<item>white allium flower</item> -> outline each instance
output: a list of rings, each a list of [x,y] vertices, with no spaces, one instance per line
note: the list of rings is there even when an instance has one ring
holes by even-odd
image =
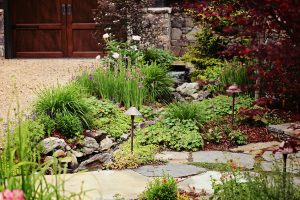
[[[115,52],[115,53],[112,54],[112,57],[116,59],[117,59],[121,56],[119,54]]]
[[[107,33],[103,35],[103,39],[105,39],[109,38],[109,34]]]
[[[97,57],[96,55],[96,60],[100,60],[101,58],[101,56],[99,54]]]
[[[141,39],[141,37],[136,35],[132,36],[132,39],[135,41],[140,41]]]

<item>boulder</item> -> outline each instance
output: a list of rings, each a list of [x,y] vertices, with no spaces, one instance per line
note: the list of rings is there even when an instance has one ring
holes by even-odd
[[[99,145],[95,139],[90,137],[85,137],[83,143],[82,142],[83,150],[84,155],[88,155],[98,151],[100,146]]]
[[[97,154],[93,156],[87,160],[83,161],[75,171],[76,172],[80,171],[81,170],[88,170],[103,169],[103,167],[107,164],[113,163],[112,162],[112,155],[108,153],[104,153],[102,154]]]
[[[81,152],[75,151],[76,150],[71,150],[71,153],[77,157],[75,158],[80,158],[84,156],[85,155]]]
[[[176,91],[183,95],[188,96],[190,96],[198,92],[199,88],[199,84],[197,83],[184,83],[184,84],[176,88]]]
[[[61,161],[59,162],[65,165],[67,165],[68,169],[72,169],[73,170],[77,168],[78,166],[78,161],[75,155],[71,154],[70,153],[67,157],[63,158],[62,158],[58,161]]]
[[[60,139],[56,137],[50,137],[48,138],[47,138],[41,141],[41,144],[43,148],[43,152],[41,153],[46,154],[47,154],[51,152],[59,149],[64,150],[67,145],[65,141],[62,139]]]
[[[108,137],[105,138],[105,139],[101,141],[100,146],[100,150],[103,151],[109,150],[114,144],[114,142]]]
[[[196,93],[192,95],[191,96],[196,100],[201,101],[208,97],[210,94],[209,92],[205,91],[200,91]]]

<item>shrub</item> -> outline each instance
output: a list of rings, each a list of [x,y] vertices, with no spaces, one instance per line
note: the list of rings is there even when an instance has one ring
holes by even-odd
[[[50,116],[43,114],[41,115],[39,115],[36,121],[41,124],[43,125],[44,134],[45,132],[47,135],[51,135],[55,128],[56,128],[56,124],[55,120],[50,117]]]
[[[221,132],[222,134],[222,130],[218,127],[216,127],[214,128],[209,130],[207,134],[206,139],[210,142],[215,143],[219,143],[223,137],[222,138]]]
[[[166,67],[172,66],[171,65],[175,60],[175,56],[170,52],[162,49],[154,48],[148,48],[143,52],[143,56],[144,60],[145,61],[149,64],[151,64],[155,62],[158,65]]]
[[[155,63],[151,63],[150,65],[147,65],[141,68],[144,76],[143,84],[147,92],[148,99],[150,99],[150,101],[158,100],[165,101],[169,101],[172,97],[170,88],[174,83],[173,79],[169,76],[167,68],[159,66],[159,65]]]
[[[120,145],[120,149],[115,152],[114,155],[114,163],[109,166],[110,168],[117,169],[136,168],[141,165],[152,164],[155,160],[155,154],[156,154],[158,150],[157,146],[152,144],[148,145],[142,145],[139,140],[139,138],[135,138],[134,141],[134,150],[132,155],[130,147],[131,147],[131,145],[130,140]]]
[[[45,131],[45,128],[43,124],[38,121],[27,121],[25,124],[25,122],[21,125],[23,126],[22,129],[27,129],[30,134],[29,135],[29,140],[31,144],[31,148],[32,147],[36,148],[36,146],[45,136],[46,135],[44,129]]]
[[[177,200],[177,196],[178,192],[176,180],[174,178],[167,175],[164,175],[164,177],[154,179],[152,182],[150,182],[147,188],[142,194],[140,198],[142,200]]]
[[[68,112],[64,112],[62,113],[58,113],[56,117],[56,121],[57,127],[61,134],[62,134],[69,138],[72,138],[80,136],[83,130],[83,127],[80,120],[77,116],[73,115]]]
[[[190,120],[183,120],[181,121],[177,119],[166,119],[162,122],[159,122],[154,125],[141,130],[138,134],[140,134],[141,139],[140,140],[142,144],[152,144],[163,145],[171,149],[179,151],[182,150],[188,150],[195,151],[203,147],[203,140],[199,132],[198,128],[194,122]]]
[[[35,111],[38,115],[47,115],[53,119],[60,113],[68,113],[73,115],[77,117],[85,128],[89,128],[91,126],[90,111],[91,113],[90,106],[82,94],[82,91],[79,86],[74,84],[70,84],[65,86],[59,86],[55,88],[45,89],[39,94],[38,99],[34,106]]]

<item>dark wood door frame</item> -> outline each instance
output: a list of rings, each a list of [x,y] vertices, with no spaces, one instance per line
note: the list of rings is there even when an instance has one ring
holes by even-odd
[[[13,58],[13,50],[12,45],[13,47],[12,36],[12,21],[11,17],[12,15],[11,4],[11,0],[4,0],[4,28],[5,46],[5,58],[9,59],[12,58]]]

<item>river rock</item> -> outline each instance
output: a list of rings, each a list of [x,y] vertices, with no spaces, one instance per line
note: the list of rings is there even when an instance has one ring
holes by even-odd
[[[87,130],[89,131],[86,131],[85,135],[88,137],[94,138],[97,142],[99,142],[105,138],[106,138],[107,134],[107,132],[102,130],[93,131]]]
[[[112,162],[112,155],[108,153],[105,153],[101,154],[97,154],[93,156],[87,160],[83,161],[75,171],[77,172],[81,170],[86,170],[101,169],[105,166],[104,165],[108,164]]]
[[[196,93],[197,93],[197,92],[199,89],[199,84],[197,83],[185,83],[180,86],[176,88],[176,91],[183,95],[188,96],[190,96]]]
[[[60,150],[55,151],[53,155],[53,157],[59,158],[67,156],[66,155],[66,154],[63,150],[59,149]]]
[[[62,139],[60,139],[56,137],[50,137],[48,138],[47,138],[41,141],[41,144],[43,148],[43,154],[48,154],[48,153],[59,149],[64,150],[67,145],[65,141]]]

